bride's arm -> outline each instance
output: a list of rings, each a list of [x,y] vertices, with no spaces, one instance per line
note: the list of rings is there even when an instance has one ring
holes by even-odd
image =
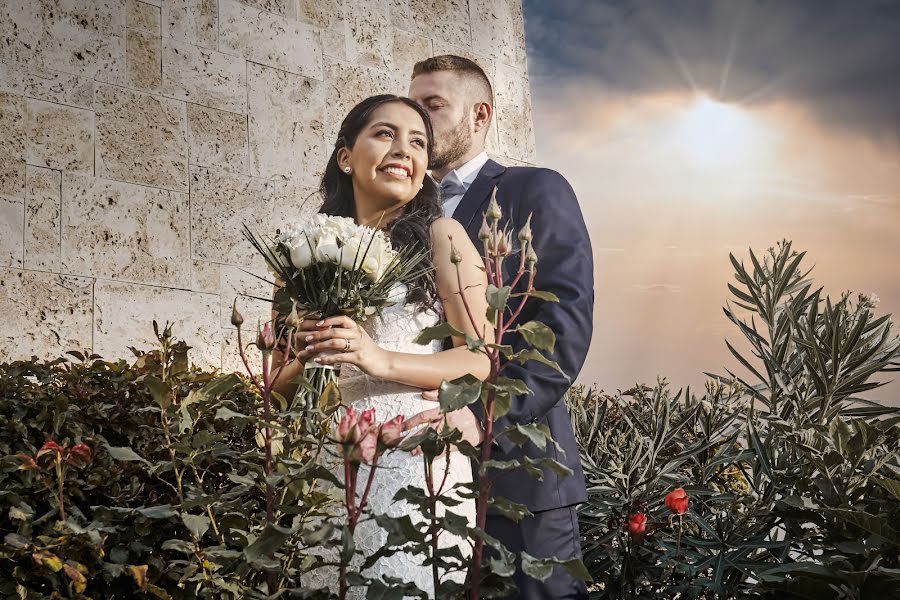
[[[482,353],[469,351],[463,339],[453,339],[454,348],[433,354],[418,354],[394,352],[378,347],[359,326],[346,317],[333,317],[317,323],[319,331],[311,334],[310,346],[306,350],[315,353],[324,350],[343,350],[348,338],[351,343],[351,352],[317,358],[322,362],[352,363],[372,376],[424,389],[435,389],[445,380],[450,380],[469,374],[484,380],[490,373],[490,360]],[[489,342],[493,342],[493,332],[486,322],[487,301],[485,295],[487,283],[482,260],[462,226],[452,219],[440,218],[432,226],[432,255],[438,292],[444,309],[446,319],[454,328],[476,338],[486,334]],[[458,267],[451,261],[451,248],[455,248],[461,259]]]

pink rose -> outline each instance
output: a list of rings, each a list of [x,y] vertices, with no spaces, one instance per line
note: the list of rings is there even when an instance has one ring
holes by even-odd
[[[634,536],[643,536],[646,532],[646,515],[642,513],[636,513],[630,517],[627,526],[628,533]]]
[[[677,515],[682,515],[687,511],[689,503],[689,497],[683,488],[680,487],[667,494],[664,501],[665,505]]]
[[[79,443],[69,449],[66,456],[66,461],[70,464],[78,468],[82,468],[90,463],[92,454],[90,447],[83,443]]]
[[[342,417],[338,427],[338,440],[341,442],[345,441],[358,420],[358,415],[353,407],[348,407]]]
[[[402,436],[405,418],[401,415],[398,415],[393,418],[382,425],[380,440],[383,446],[390,448],[397,446]]]

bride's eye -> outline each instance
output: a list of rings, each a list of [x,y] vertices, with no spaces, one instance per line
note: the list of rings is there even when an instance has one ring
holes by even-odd
[[[391,138],[393,138],[393,132],[389,130],[385,129],[380,131],[375,135],[380,136],[381,136],[385,134]]]
[[[416,138],[412,140],[412,142],[422,148],[426,148],[426,144],[425,140],[418,138]]]

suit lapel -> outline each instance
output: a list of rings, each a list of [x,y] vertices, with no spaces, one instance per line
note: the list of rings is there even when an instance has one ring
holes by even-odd
[[[489,199],[491,191],[507,168],[489,159],[484,165],[476,178],[463,197],[452,217],[458,221],[468,230],[475,217],[484,210]]]

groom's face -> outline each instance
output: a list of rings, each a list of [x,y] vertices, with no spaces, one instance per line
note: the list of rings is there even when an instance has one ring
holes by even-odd
[[[473,121],[468,82],[451,70],[417,75],[410,84],[409,97],[423,107],[428,113],[431,119],[434,133],[434,144],[430,167],[436,170],[449,170],[457,167],[460,160],[470,151],[473,141]]]

